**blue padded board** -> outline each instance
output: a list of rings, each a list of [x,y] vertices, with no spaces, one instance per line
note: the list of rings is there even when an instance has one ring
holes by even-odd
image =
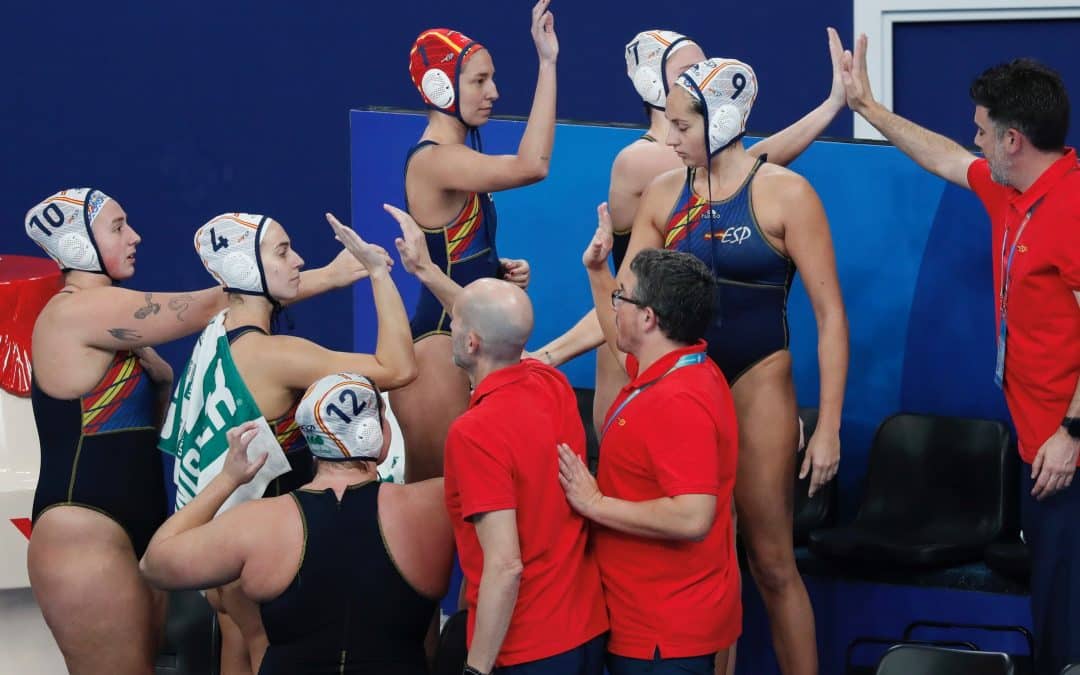
[[[854,505],[874,428],[884,417],[899,410],[1006,418],[1002,397],[993,384],[993,306],[987,217],[973,196],[926,173],[891,146],[823,141],[814,143],[791,167],[806,176],[818,191],[828,213],[850,327],[851,357],[842,433],[841,493],[845,512]],[[502,256],[529,258],[534,273],[530,294],[537,309],[533,348],[570,327],[592,305],[579,257],[595,227],[595,205],[606,198],[610,166],[618,150],[640,135],[640,129],[558,124],[550,176],[540,184],[500,193],[495,197],[500,219],[498,248]],[[403,205],[403,168],[406,151],[420,137],[426,118],[423,114],[353,111],[351,117],[353,222],[363,234],[392,250],[397,225],[379,208],[384,201]],[[818,400],[816,325],[806,293],[797,279],[788,304],[796,383],[800,405],[814,406]],[[521,121],[494,120],[482,129],[485,152],[514,153],[524,125]],[[355,337],[357,349],[371,350],[375,334],[369,287],[360,283],[355,290]],[[575,387],[593,387],[594,360],[591,353],[566,365],[564,370]],[[416,296],[417,282],[400,268],[393,272],[410,307]]]
[[[891,146],[824,141],[814,143],[792,166],[815,186],[828,213],[850,328],[851,357],[842,427],[841,518],[853,515],[873,433],[881,420],[898,410],[1007,419],[1003,398],[991,380],[994,360],[993,297],[988,219],[973,195],[929,175]],[[620,149],[641,134],[639,129],[559,124],[549,178],[537,185],[495,195],[500,217],[498,247],[502,256],[529,258],[534,273],[530,294],[537,310],[533,348],[571,327],[592,304],[579,258],[595,227],[595,205],[606,198],[611,161]],[[841,673],[845,645],[856,635],[897,634],[908,621],[922,618],[1031,624],[1025,598],[939,589],[920,589],[810,577],[807,584],[814,603],[823,673]],[[397,226],[380,208],[382,201],[403,204],[402,170],[405,153],[421,134],[426,117],[418,114],[352,111],[352,219],[362,234],[392,249]],[[797,279],[788,302],[795,379],[800,405],[815,406],[818,400],[816,325],[807,295]],[[765,615],[753,584],[745,583],[745,633],[740,645],[740,673],[776,673]],[[369,287],[360,283],[354,292],[356,349],[371,350],[375,333]],[[483,128],[485,152],[514,153],[524,123],[496,119]],[[593,387],[594,359],[588,354],[563,368],[576,387]],[[417,282],[398,268],[394,273],[410,307],[417,294]]]

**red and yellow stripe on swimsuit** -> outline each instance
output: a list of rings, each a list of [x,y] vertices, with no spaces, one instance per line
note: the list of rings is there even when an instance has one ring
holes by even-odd
[[[672,214],[668,221],[667,228],[664,235],[664,249],[675,249],[681,241],[685,239],[694,228],[699,224],[703,209],[707,206],[706,200],[693,193],[685,204]]]
[[[122,352],[117,354],[97,387],[81,399],[83,433],[87,435],[153,425],[153,420],[147,417],[143,398],[153,394],[138,358],[130,352]]]
[[[482,234],[485,226],[484,215],[479,194],[473,193],[454,222],[445,228],[445,233],[449,262],[456,262],[482,252],[488,248],[486,236],[477,236]]]
[[[279,417],[269,422],[274,432],[276,439],[284,452],[288,453],[301,450],[306,450],[306,440],[294,418],[300,400],[299,396],[287,411]]]

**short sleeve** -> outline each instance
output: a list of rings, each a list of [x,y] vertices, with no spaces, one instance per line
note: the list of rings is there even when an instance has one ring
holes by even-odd
[[[481,437],[472,430],[460,424],[451,426],[446,445],[445,468],[447,475],[452,476],[458,490],[462,509],[462,519],[468,519],[478,514],[517,507],[512,462],[509,448],[503,448],[489,436]]]
[[[968,166],[967,177],[969,186],[982,203],[987,212],[993,217],[998,214],[1000,209],[1008,204],[1009,189],[993,181],[988,161],[984,158],[977,158]]]

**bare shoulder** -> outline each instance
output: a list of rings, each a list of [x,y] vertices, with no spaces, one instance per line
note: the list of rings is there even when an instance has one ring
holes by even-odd
[[[276,529],[286,522],[290,515],[299,513],[294,498],[290,493],[278,496],[256,499],[242,503],[234,507],[220,517],[227,516],[238,533],[242,532],[251,534],[258,538],[268,529]]]
[[[809,198],[816,198],[816,192],[808,180],[801,175],[787,168],[765,162],[759,169],[755,178],[752,188],[755,196],[767,197],[771,200],[777,199],[786,202],[797,201]]]
[[[307,354],[315,352],[322,351],[324,348],[308,339],[291,335],[278,335],[253,335],[250,339],[258,340],[259,345],[273,350],[274,355],[283,352],[289,354]]]
[[[401,515],[408,514],[407,518],[418,523],[432,523],[432,517],[445,511],[445,502],[444,481],[442,477],[402,485],[391,483],[382,484],[380,492],[380,500],[395,513]]]
[[[665,170],[657,175],[650,181],[648,189],[650,193],[665,197],[677,195],[685,186],[687,173],[685,165]]]
[[[642,190],[658,175],[677,169],[685,173],[685,169],[678,157],[671,149],[664,145],[659,143],[639,141],[624,147],[617,156],[613,165],[612,176],[620,175],[638,184]]]
[[[455,162],[470,162],[482,154],[461,143],[433,143],[422,148],[410,159],[410,166],[414,166],[422,172],[436,171],[443,163],[450,161]]]

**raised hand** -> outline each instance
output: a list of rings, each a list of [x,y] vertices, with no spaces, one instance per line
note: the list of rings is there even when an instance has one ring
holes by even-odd
[[[541,62],[555,63],[557,59],[559,48],[558,40],[554,30],[554,16],[549,10],[550,0],[538,0],[532,10],[532,21],[531,32]]]
[[[333,214],[327,213],[325,215],[335,234],[335,239],[344,245],[347,251],[361,264],[365,267],[369,276],[374,277],[381,274],[386,274],[393,263],[387,251],[380,246],[365,241],[351,228],[343,224]]]
[[[396,220],[402,232],[402,236],[395,239],[395,245],[398,250],[403,266],[409,274],[417,275],[425,268],[433,264],[430,255],[423,232],[412,217],[407,212],[388,204],[384,204],[382,208]]]
[[[830,93],[828,99],[838,111],[847,105],[847,97],[842,74],[843,69],[844,51],[839,35],[835,28],[827,27],[827,36],[832,68],[832,81]]]
[[[598,225],[593,237],[583,254],[583,265],[588,269],[599,269],[607,264],[607,260],[613,246],[613,230],[608,206],[605,201],[597,207]]]
[[[856,112],[860,112],[873,103],[874,99],[869,79],[866,61],[867,41],[865,34],[861,34],[857,39],[855,44],[854,53],[845,51],[843,55],[841,74],[849,107]]]

